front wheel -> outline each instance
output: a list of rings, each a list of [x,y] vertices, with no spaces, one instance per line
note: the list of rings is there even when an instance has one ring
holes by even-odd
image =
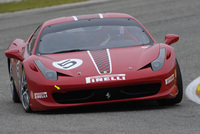
[[[179,91],[176,97],[172,99],[165,99],[157,100],[158,104],[161,105],[173,105],[181,102],[182,101],[183,91],[182,78],[180,68],[177,60],[176,59],[176,63],[177,77],[177,86]]]
[[[23,69],[22,73],[21,82],[20,93],[22,105],[24,109],[26,112],[30,112],[31,111],[30,104],[30,100],[28,88],[26,78],[25,72]]]

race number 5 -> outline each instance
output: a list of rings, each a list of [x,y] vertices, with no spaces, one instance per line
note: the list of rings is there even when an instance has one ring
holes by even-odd
[[[62,60],[57,62],[53,62],[52,65],[57,68],[66,70],[70,70],[78,67],[83,63],[83,61],[79,59],[64,59],[66,60]]]

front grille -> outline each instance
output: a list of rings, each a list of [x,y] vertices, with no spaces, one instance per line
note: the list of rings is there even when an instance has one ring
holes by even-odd
[[[62,104],[73,103],[95,102],[102,101],[115,100],[124,99],[141,97],[154,95],[158,93],[160,89],[161,85],[160,83],[156,83],[154,84],[135,85],[130,86],[116,87],[110,88],[94,89],[90,90],[74,91],[69,91],[65,93],[53,93],[52,95],[55,101]]]

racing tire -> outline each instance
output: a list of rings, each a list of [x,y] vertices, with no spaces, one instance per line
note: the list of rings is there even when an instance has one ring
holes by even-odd
[[[183,90],[182,77],[179,65],[177,59],[176,61],[177,75],[177,86],[179,91],[176,97],[172,99],[163,99],[157,100],[158,104],[161,105],[173,105],[181,102],[182,100],[183,94]]]
[[[20,102],[20,100],[16,90],[15,84],[13,76],[12,67],[10,63],[9,65],[9,71],[10,85],[11,94],[12,100],[13,102],[18,103]]]
[[[30,105],[30,98],[28,89],[27,80],[26,82],[26,77],[24,69],[22,71],[21,79],[20,92],[21,102],[23,107],[26,112],[31,112],[32,111]]]

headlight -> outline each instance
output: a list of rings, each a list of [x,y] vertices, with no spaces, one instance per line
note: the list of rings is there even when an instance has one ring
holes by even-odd
[[[45,67],[40,60],[36,60],[34,61],[37,66],[41,72],[45,77],[46,78],[50,80],[54,80],[53,81],[57,80],[57,73],[56,72]]]
[[[159,57],[157,59],[152,62],[151,61],[151,66],[153,71],[157,71],[161,69],[163,67],[165,59],[165,48],[161,48],[163,49],[160,49]]]

